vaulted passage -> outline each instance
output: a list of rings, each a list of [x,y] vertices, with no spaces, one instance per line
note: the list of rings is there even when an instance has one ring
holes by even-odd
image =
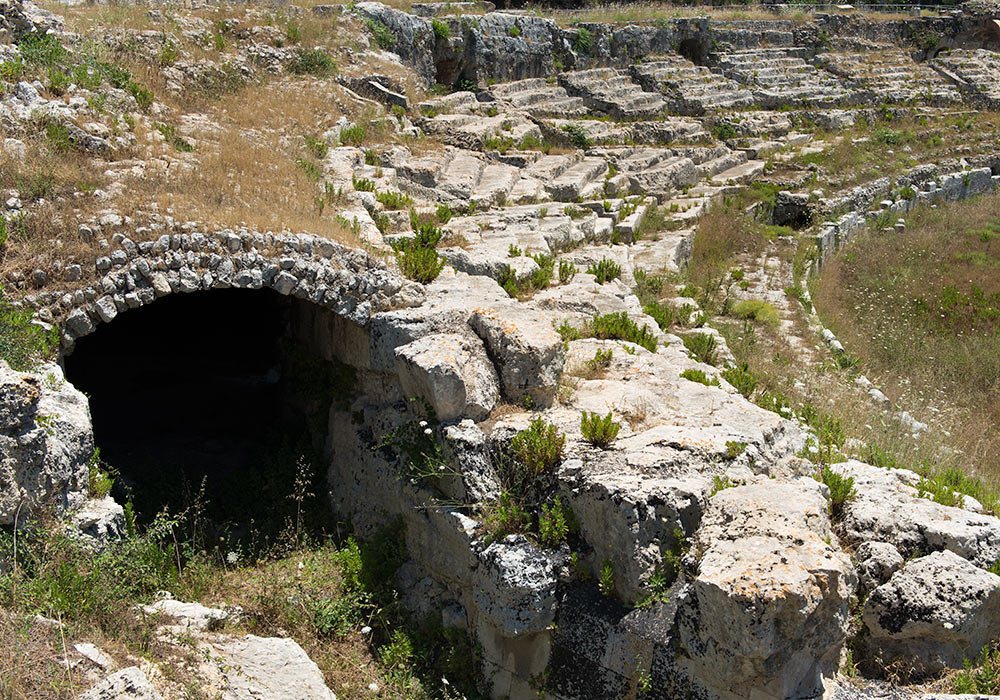
[[[165,297],[146,307],[125,313],[78,341],[75,352],[64,360],[68,379],[90,396],[95,438],[103,460],[119,472],[114,494],[121,501],[133,498],[138,513],[148,517],[167,504],[175,510],[189,505],[203,482],[213,522],[243,531],[250,520],[265,518],[286,507],[299,457],[305,455],[319,472],[319,461],[312,453],[313,438],[321,445],[322,421],[307,421],[302,395],[310,360],[289,338],[296,305],[305,303],[267,290],[223,290]]]

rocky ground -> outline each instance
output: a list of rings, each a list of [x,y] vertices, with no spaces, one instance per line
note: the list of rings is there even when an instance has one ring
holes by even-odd
[[[797,698],[925,697],[1000,638],[1000,522],[990,504],[950,491],[952,505],[928,497],[923,474],[868,464],[822,410],[803,411],[762,390],[733,345],[759,324],[775,328],[802,381],[851,393],[916,438],[929,428],[865,379],[812,371],[840,362],[845,350],[805,303],[808,271],[866,225],[891,230],[909,210],[992,193],[1000,176],[994,86],[1000,76],[988,10],[970,7],[952,16],[875,21],[848,13],[770,20],[671,18],[640,25],[585,23],[566,28],[537,14],[495,12],[473,3],[415,5],[409,13],[369,1],[350,6],[51,6],[9,1],[0,6],[4,213],[0,242],[5,308],[31,310],[36,322],[23,336],[64,356],[120,316],[174,294],[265,288],[302,303],[303,343],[358,373],[345,407],[328,403],[322,419],[332,508],[368,536],[399,515],[407,528],[403,602],[473,640],[479,692],[492,697]],[[172,665],[206,697],[330,698],[329,679],[292,637],[244,634],[240,610],[175,600],[167,592],[146,602],[156,640],[174,650],[154,663],[136,653],[66,640],[63,662],[95,685],[80,698],[184,697]],[[0,522],[14,529],[47,502],[102,548],[127,535],[121,505],[92,497],[94,437],[86,400],[53,364],[26,374],[35,353],[7,343],[0,371]],[[743,219],[768,230],[769,243],[761,250],[736,250],[740,274],[694,280],[714,241],[737,240]],[[751,302],[744,326],[716,320],[723,295],[728,309]],[[900,125],[920,131],[920,139],[899,143]],[[62,631],[62,621],[41,617],[33,626]],[[16,557],[0,554],[0,566],[16,575]],[[413,413],[405,399],[420,397],[430,410]]]

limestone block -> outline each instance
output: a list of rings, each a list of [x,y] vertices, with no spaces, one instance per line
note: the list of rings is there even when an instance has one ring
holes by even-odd
[[[565,357],[565,350],[561,339],[551,323],[516,306],[476,308],[469,322],[474,331],[482,338],[491,357],[498,369],[504,397],[519,403],[527,395],[539,406],[551,405],[555,397]]]
[[[265,697],[271,700],[336,700],[336,696],[328,688],[318,667],[294,640],[286,638],[263,638],[252,635],[240,638],[225,638],[211,644],[213,659],[217,659],[224,682],[222,693],[223,700],[252,700]]]
[[[61,369],[55,365],[42,366],[36,374],[23,374],[12,371],[6,363],[0,361],[0,524],[12,524],[21,505],[21,518],[26,517],[32,508],[48,503],[63,512],[79,505],[85,500],[88,480],[87,463],[93,453],[94,447],[89,407],[85,396],[64,380]]]
[[[858,547],[855,553],[855,558],[859,579],[859,594],[866,595],[884,583],[897,571],[903,566],[904,560],[895,547],[889,543],[877,542],[865,542]]]
[[[857,497],[845,504],[843,523],[848,538],[859,543],[869,541],[887,542],[894,546],[905,556],[912,553],[947,549],[982,567],[988,567],[1000,557],[1000,519],[963,508],[945,506],[917,496],[915,485],[920,477],[909,470],[887,470],[852,460],[832,467],[837,473],[854,478]]]
[[[161,696],[138,667],[133,666],[124,669],[109,676],[89,690],[77,696],[77,700],[163,700]]]
[[[504,637],[512,637],[539,632],[547,628],[554,619],[556,607],[556,568],[551,558],[521,535],[511,535],[500,541],[494,542],[482,552],[480,565],[476,572],[473,595],[477,611]]]
[[[869,596],[863,609],[863,620],[870,634],[870,642],[886,663],[898,659],[922,672],[936,673],[944,669],[961,667],[964,659],[974,657],[983,646],[1000,638],[1000,577],[977,567],[967,560],[950,551],[941,551],[911,561]]]
[[[463,417],[479,420],[485,418],[499,401],[499,381],[494,368],[481,345],[457,334],[435,334],[421,338],[395,349],[396,367],[404,392],[411,396],[424,398],[431,404],[439,421],[448,422]]]

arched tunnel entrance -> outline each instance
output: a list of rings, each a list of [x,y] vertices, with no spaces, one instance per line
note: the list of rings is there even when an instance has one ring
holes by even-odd
[[[255,527],[263,537],[262,525],[295,508],[288,498],[300,470],[312,476],[307,491],[318,495],[325,476],[320,457],[330,399],[315,391],[322,363],[293,340],[296,313],[306,302],[267,290],[228,289],[167,296],[144,308],[128,311],[77,341],[74,352],[64,359],[67,378],[89,396],[96,442],[103,461],[118,473],[112,495],[122,502],[133,500],[137,515],[148,519],[165,507],[175,513],[194,504],[203,485],[202,499],[214,534],[244,537]],[[326,506],[323,498],[313,498],[317,506]]]

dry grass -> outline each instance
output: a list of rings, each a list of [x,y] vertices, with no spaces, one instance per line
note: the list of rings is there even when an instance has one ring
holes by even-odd
[[[823,168],[816,178],[805,185],[804,189],[814,184],[826,188],[850,187],[882,177],[895,175],[913,166],[956,156],[955,144],[962,144],[964,153],[988,151],[994,146],[998,129],[997,114],[989,112],[963,112],[941,113],[886,120],[873,124],[861,123],[828,139],[830,146],[819,153],[813,153],[794,159],[801,166],[815,164]]]
[[[0,610],[0,700],[69,700],[87,687],[78,673],[76,677],[63,665],[64,657],[63,640],[55,626],[35,622],[31,617],[19,618]]]
[[[691,259],[688,266],[687,275],[690,282],[710,292],[720,284],[738,256],[743,255],[754,257],[762,249],[766,242],[760,230],[738,207],[722,202],[713,204],[698,221]]]
[[[1000,321],[1000,242],[993,229],[1000,230],[1000,197],[991,194],[969,202],[918,210],[901,234],[866,233],[826,263],[814,286],[815,305],[824,321],[841,339],[848,351],[862,360],[865,372],[901,406],[925,406],[936,424],[949,433],[944,441],[960,451],[967,468],[989,477],[1000,477],[1000,437],[995,430],[1000,421]]]

